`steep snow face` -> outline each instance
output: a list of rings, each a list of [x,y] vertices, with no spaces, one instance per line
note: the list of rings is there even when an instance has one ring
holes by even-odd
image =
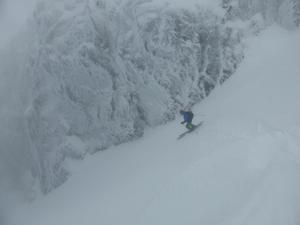
[[[181,225],[185,224],[194,225],[204,224],[209,225],[300,225],[300,108],[299,103],[300,63],[300,32],[291,33],[276,27],[253,39],[249,39],[245,59],[234,76],[198,105],[194,107],[195,123],[204,120],[203,126],[179,141],[176,139],[180,133],[186,131],[184,127],[180,128],[180,120],[147,131],[143,137],[137,141],[121,145],[88,158],[82,163],[73,165],[73,176],[63,185],[18,213],[14,217],[17,221],[11,224],[34,225],[80,225],[84,224],[93,225],[101,224],[124,225]]]
[[[157,125],[173,119],[178,108],[187,105],[191,105],[207,96],[215,86],[225,81],[236,69],[243,56],[243,48],[241,42],[241,32],[222,25],[222,18],[211,11],[200,7],[188,10],[166,5],[162,6],[150,1],[79,1],[66,0],[62,1],[44,1],[39,4],[35,13],[31,32],[35,34],[29,54],[31,56],[25,76],[31,79],[30,86],[32,90],[27,115],[30,139],[37,156],[42,190],[46,192],[59,185],[67,179],[68,171],[65,165],[66,159],[81,159],[87,152],[92,153],[123,142],[142,136],[145,127]]]

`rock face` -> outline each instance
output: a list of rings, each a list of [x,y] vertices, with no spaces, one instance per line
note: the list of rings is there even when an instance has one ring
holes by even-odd
[[[222,83],[233,74],[243,58],[243,49],[242,38],[248,32],[257,32],[266,24],[276,21],[291,27],[299,26],[299,1],[280,0],[276,1],[222,0],[217,7],[219,11],[200,6],[190,7],[174,6],[172,2],[164,4],[149,0],[58,0],[48,1],[44,0],[38,4],[23,41],[23,58],[19,60],[20,69],[16,72],[22,81],[21,93],[26,112],[24,137],[32,155],[32,174],[39,180],[42,191],[46,193],[63,183],[69,176],[67,161],[74,159],[82,159],[86,155],[142,136],[145,128],[164,123],[173,119],[179,108],[192,105],[206,97],[214,87]],[[230,23],[237,20],[244,20],[244,27],[235,27]]]

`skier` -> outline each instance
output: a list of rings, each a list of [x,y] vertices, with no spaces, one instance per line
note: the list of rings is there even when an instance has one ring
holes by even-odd
[[[185,124],[186,122],[186,128],[190,130],[191,130],[195,127],[194,126],[192,123],[193,118],[194,114],[193,115],[192,111],[188,111],[180,110],[180,114],[183,116],[184,120],[185,121],[181,122],[181,124]]]

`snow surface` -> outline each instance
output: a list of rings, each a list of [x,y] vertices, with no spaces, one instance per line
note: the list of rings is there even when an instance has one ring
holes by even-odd
[[[179,118],[173,123],[148,130],[142,139],[118,146],[94,155],[79,164],[69,163],[73,175],[66,183],[46,196],[40,198],[32,204],[16,211],[14,224],[31,225],[175,225],[255,225],[300,225],[300,107],[299,102],[300,88],[300,53],[299,32],[288,32],[277,27],[273,27],[260,36],[248,41],[249,45],[245,59],[235,75],[194,109],[195,115],[195,123],[204,120],[204,124],[198,131],[188,135],[179,141],[175,138],[186,129],[179,125]]]

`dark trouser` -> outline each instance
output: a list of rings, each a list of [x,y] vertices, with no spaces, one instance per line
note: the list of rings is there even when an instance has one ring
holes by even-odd
[[[189,119],[188,117],[186,124],[187,122],[186,127],[186,128],[190,130],[193,129],[194,125],[193,126],[192,121],[194,116],[193,113],[190,113]]]

